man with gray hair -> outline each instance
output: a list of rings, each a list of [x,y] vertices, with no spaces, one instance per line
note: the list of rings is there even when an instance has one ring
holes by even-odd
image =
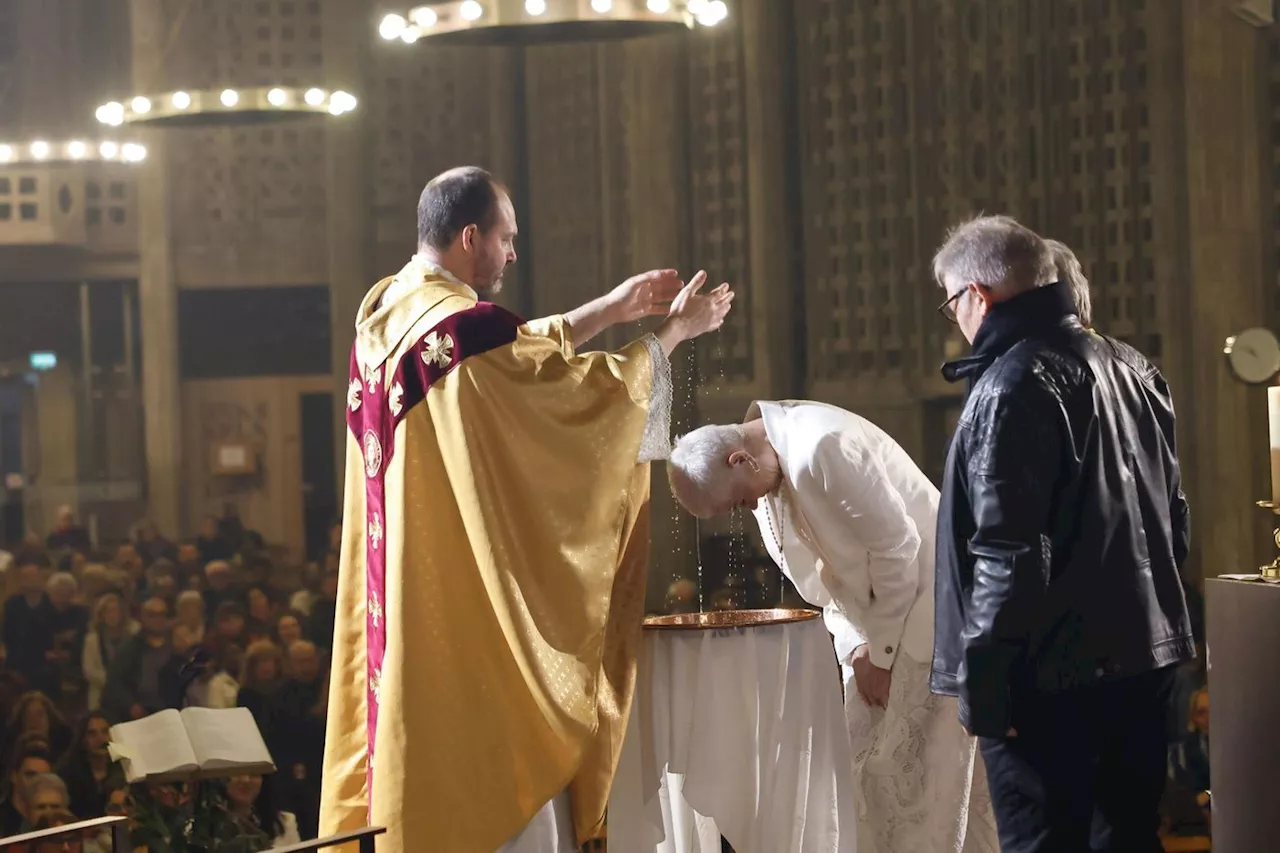
[[[1076,313],[1083,327],[1087,329],[1092,328],[1091,298],[1089,281],[1085,275],[1081,264],[1074,252],[1065,243],[1047,238],[1045,242],[1053,258],[1058,281],[1065,285],[1069,289]]]
[[[1132,348],[1082,327],[1068,263],[1065,283],[1052,245],[1009,217],[979,217],[953,229],[934,259],[934,274],[948,298],[938,307],[972,343],[972,355],[943,366],[944,377],[969,382],[969,392],[948,454],[938,514],[932,690],[958,697],[961,723],[979,737],[1004,853],[1080,850],[1153,853],[1160,850],[1158,809],[1167,766],[1164,726],[1175,667],[1195,654],[1180,574],[1189,544],[1188,507],[1181,490],[1172,399],[1160,373]]]
[[[673,494],[689,512],[704,518],[746,507],[753,511],[769,554],[809,603],[822,608],[844,676],[846,718],[853,754],[859,853],[955,853],[996,849],[994,821],[981,784],[974,785],[975,743],[957,722],[955,700],[929,693],[929,662],[932,651],[932,572],[938,492],[905,451],[880,428],[855,414],[817,402],[754,402],[743,424],[703,426],[678,440],[667,464]],[[980,799],[971,806],[969,793],[976,788]]]

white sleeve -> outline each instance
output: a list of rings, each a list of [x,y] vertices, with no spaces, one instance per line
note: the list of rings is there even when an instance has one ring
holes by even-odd
[[[797,490],[814,525],[823,532],[823,549],[834,565],[830,567],[837,576],[848,567],[866,561],[870,575],[871,599],[860,620],[873,665],[889,670],[896,658],[908,615],[914,603],[920,585],[916,562],[921,542],[919,531],[879,458],[845,437],[833,435],[820,439],[809,467],[803,472],[806,482],[797,484]],[[831,593],[838,607],[845,608],[836,588]]]

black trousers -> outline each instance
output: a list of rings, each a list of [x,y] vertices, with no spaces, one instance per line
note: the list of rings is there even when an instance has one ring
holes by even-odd
[[[1060,693],[1019,695],[1014,699],[1015,738],[979,738],[985,765],[1003,853],[1160,853],[1158,810],[1166,779],[1167,757],[1166,720],[1176,667],[1166,667],[1139,676]]]

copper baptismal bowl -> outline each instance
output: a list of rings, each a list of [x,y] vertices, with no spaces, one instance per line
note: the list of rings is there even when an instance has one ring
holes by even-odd
[[[820,612],[814,610],[786,608],[726,610],[645,617],[643,627],[647,629],[682,630],[708,630],[758,627],[811,620],[820,617]]]

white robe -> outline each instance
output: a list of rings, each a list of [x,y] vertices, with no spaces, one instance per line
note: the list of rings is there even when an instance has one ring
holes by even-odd
[[[575,834],[569,795],[566,790],[546,803],[517,836],[502,846],[496,853],[579,853],[575,843]]]
[[[766,548],[806,601],[821,608],[844,674],[846,714],[854,757],[855,792],[859,810],[859,853],[951,853],[998,850],[994,821],[974,741],[959,725],[954,698],[931,695],[928,686],[933,640],[933,563],[938,491],[893,438],[867,420],[836,407],[804,401],[756,402],[748,412],[748,421],[760,417],[782,467],[783,485],[756,507],[755,514]],[[873,665],[893,672],[888,707],[870,709],[857,693],[850,664],[853,651],[865,642]]]

